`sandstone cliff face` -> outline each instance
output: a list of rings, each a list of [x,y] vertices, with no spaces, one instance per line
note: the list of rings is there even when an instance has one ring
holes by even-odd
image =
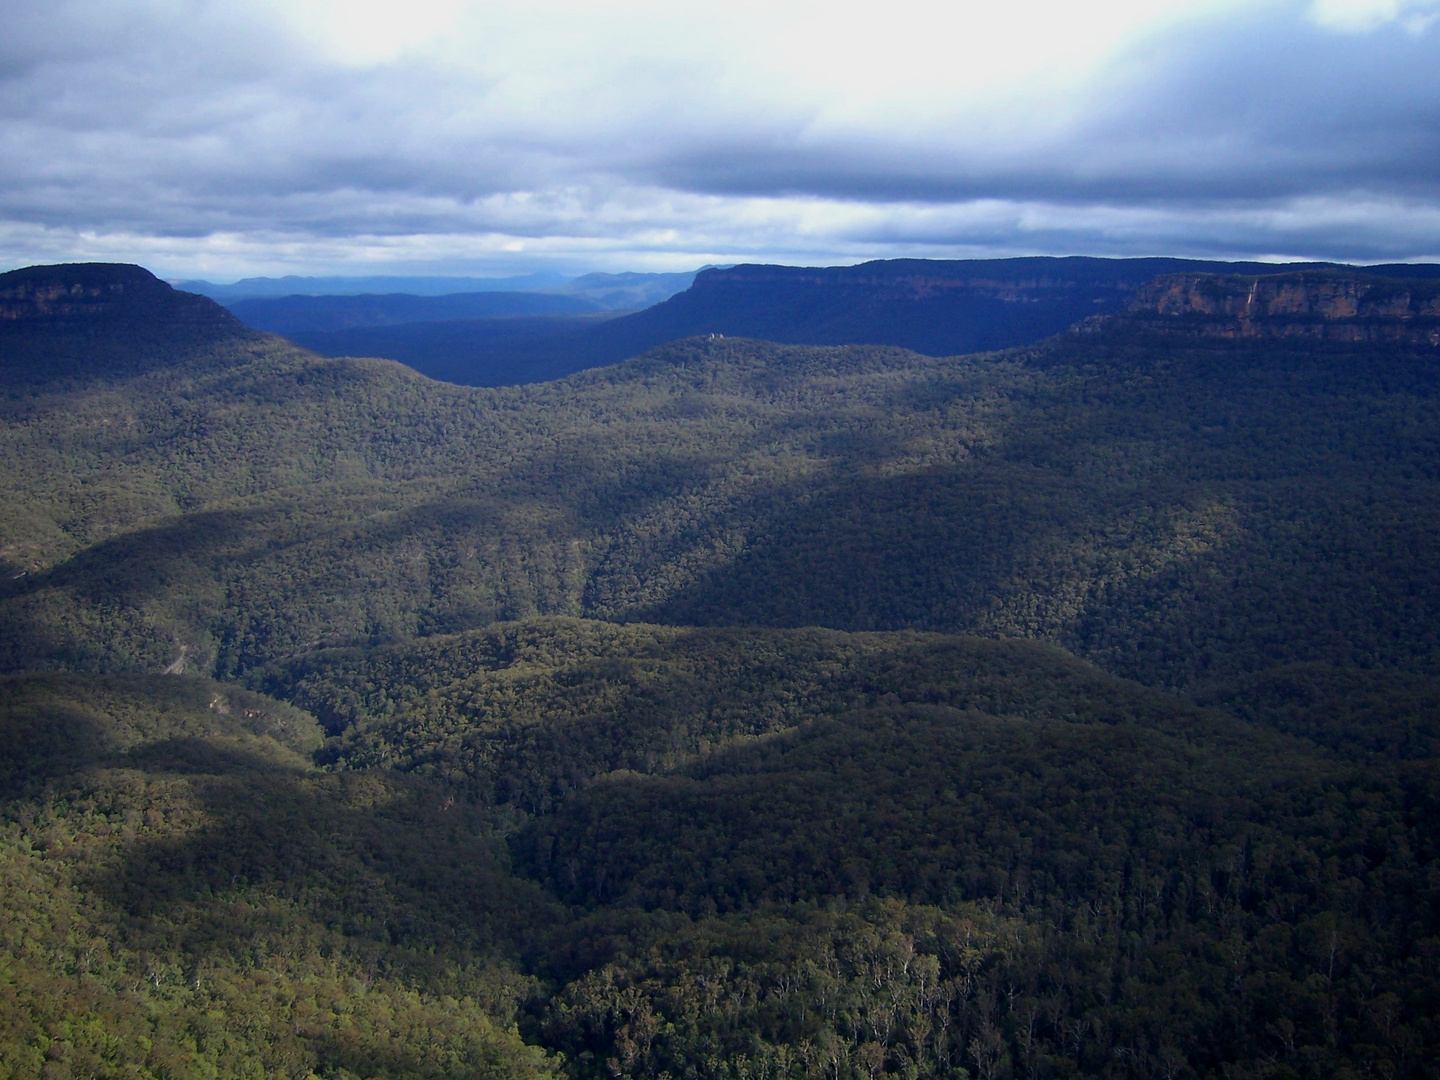
[[[176,290],[141,267],[127,264],[87,263],[32,267],[0,274],[0,330],[10,334],[67,332],[88,328],[103,328],[115,325],[152,325],[156,329],[174,328],[228,334],[245,331],[243,325],[226,310],[205,297]]]
[[[101,314],[113,307],[118,293],[123,292],[123,285],[115,284],[104,286],[74,284],[24,282],[0,291],[0,319],[12,321]]]
[[[136,303],[171,293],[171,288],[140,267],[118,264],[73,264],[30,268],[0,275],[0,320],[12,322],[94,317],[114,313]]]
[[[195,369],[238,362],[238,353],[229,345],[256,336],[227,311],[203,296],[177,291],[142,268],[130,265],[93,263],[32,267],[0,274],[0,375],[8,386],[101,377],[126,377],[159,368],[184,367]]]
[[[1440,282],[1396,280],[1333,272],[1310,272],[1259,276],[1180,274],[1157,278],[1140,289],[1128,310],[1130,317],[1153,329],[1220,337],[1307,337],[1336,342],[1406,342],[1440,347]]]

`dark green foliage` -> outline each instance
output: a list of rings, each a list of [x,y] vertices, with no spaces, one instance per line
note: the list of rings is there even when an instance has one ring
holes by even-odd
[[[516,1004],[532,990],[503,960],[546,907],[533,888],[508,876],[492,818],[440,787],[389,775],[326,776],[290,748],[314,746],[316,726],[296,709],[229,686],[191,680],[45,676],[0,683],[0,739],[23,754],[23,773],[9,774],[0,819],[0,1076],[228,1077],[293,1076],[476,1077],[510,1080],[546,1075],[545,1061],[509,1030]]]
[[[1425,731],[1432,705],[1421,680],[1348,671],[1290,672],[1223,692],[1223,701],[1260,721],[1252,724],[1114,679],[1041,645],[928,635],[622,626],[548,619],[376,651],[323,654],[269,673],[267,685],[321,711],[340,736],[325,752],[348,769],[388,766],[440,776],[541,812],[512,840],[521,865],[587,914],[553,930],[532,958],[565,988],[536,1016],[534,1032],[586,1075],[815,1076],[938,1075],[962,1066],[976,1076],[1329,1076],[1362,1066],[1411,1077],[1436,1050],[1440,927],[1434,907],[1440,774],[1420,743],[1368,746],[1370,761],[1353,762],[1332,710],[1343,699],[1354,716],[1386,703],[1365,731]]]
[[[1237,727],[1224,744],[1126,726],[1008,720],[938,708],[890,708],[814,724],[794,734],[710,757],[672,778],[614,778],[573,799],[520,841],[527,861],[561,894],[587,902],[689,911],[697,920],[574,981],[549,1014],[553,1040],[572,1055],[619,1056],[631,1073],[655,1076],[689,1060],[711,1076],[743,1076],[733,1057],[741,1052],[779,1075],[940,1073],[957,1061],[981,1075],[1148,1075],[1168,1058],[1172,1075],[1332,1076],[1360,1065],[1417,1078],[1437,1051],[1436,1007],[1440,1002],[1440,919],[1435,908],[1440,780],[1435,764],[1364,770]],[[869,914],[858,938],[821,931],[798,958],[764,940],[767,930],[842,897]],[[969,915],[983,927],[936,943],[906,926],[940,915],[871,904],[875,894]],[[938,1045],[937,1000],[951,1034]]]
[[[1198,701],[1218,706],[1248,719],[1301,736],[1349,755],[1381,755],[1407,759],[1440,757],[1440,684],[1433,678],[1378,669],[1333,668],[1317,664],[1303,664],[1277,668],[1197,693]]]
[[[573,790],[617,770],[649,774],[667,771],[735,740],[768,735],[876,702],[914,702],[980,709],[1000,715],[1193,727],[1207,721],[1164,695],[1144,692],[1042,644],[922,634],[848,634],[823,630],[703,629],[549,619],[512,624],[380,650],[321,653],[261,673],[255,684],[315,711],[339,738],[325,748],[324,759],[346,769],[388,767],[437,775],[465,784],[488,800],[514,803],[531,812],[546,812]]]
[[[213,375],[156,374],[118,388],[17,402],[6,430],[6,558],[18,574],[0,599],[5,666],[160,670],[185,655],[195,670],[228,675],[320,646],[369,644],[548,613],[659,621],[975,632],[1050,639],[1121,674],[1172,687],[1212,682],[1295,662],[1421,669],[1436,657],[1440,599],[1436,354],[1392,348],[1178,341],[1118,329],[1061,340],[1027,356],[938,360],[880,349],[807,349],[728,341],[682,343],[639,361],[543,386],[484,392],[429,383],[378,362],[324,362],[279,350]]]
[[[1228,346],[1169,350],[1118,334],[1092,343],[1076,338],[1037,357],[1047,377],[1009,383],[1003,401],[1009,423],[985,425],[997,437],[973,444],[960,462],[915,468],[851,467],[844,483],[817,484],[764,525],[743,552],[648,612],[666,621],[764,622],[882,629],[913,626],[1052,638],[1120,673],[1177,685],[1309,658],[1344,664],[1421,664],[1434,655],[1437,593],[1434,461],[1436,355]],[[1382,428],[1368,426],[1381,413],[1391,416]]]
[[[1119,900],[1099,905],[1082,932],[1067,932],[972,905],[943,910],[894,902],[778,908],[703,920],[659,936],[568,985],[544,1017],[538,1032],[567,1053],[581,1076],[693,1074],[707,1078],[935,1076],[1007,1077],[1158,1076],[1332,1077],[1365,1075],[1425,1076],[1434,1047],[1434,940],[1420,942],[1425,962],[1373,965],[1370,940],[1345,917],[1328,912],[1298,923],[1247,917],[1227,898],[1222,918],[1206,922],[1122,913]],[[1175,931],[1154,933],[1163,920]]]
[[[0,722],[6,753],[0,761],[0,800],[33,793],[51,777],[148,743],[169,740],[262,736],[306,756],[320,747],[324,735],[313,717],[293,706],[235,686],[198,679],[180,679],[158,676],[117,676],[103,681],[80,674],[0,678]]]
[[[832,349],[701,339],[552,385],[486,391],[436,384],[383,361],[324,361],[271,338],[150,316],[188,304],[137,277],[131,334],[92,267],[57,314],[25,292],[33,333],[6,340],[13,378],[0,415],[0,667],[0,729],[0,1076],[540,1077],[561,1068],[575,1080],[1071,1080],[1429,1080],[1440,1051],[1437,662],[1440,657],[1440,356],[1434,349],[1175,335],[1111,319],[1025,352],[941,360],[874,346]]]
[[[135,1030],[152,1040],[194,1038],[194,1007],[234,1017],[301,1008],[292,981],[327,987],[358,963],[391,1000],[398,979],[419,1013],[372,1013],[365,1028],[424,1057],[413,1041],[459,1021],[444,994],[504,1018],[499,969],[476,962],[517,950],[556,984],[553,996],[532,1006],[531,1037],[567,1054],[576,1075],[856,1077],[887,1075],[1091,1076],[1188,1075],[1326,1076],[1360,1064],[1410,1078],[1436,1046],[1435,759],[1350,764],[1311,744],[1117,680],[1040,644],[925,635],[657,627],[544,620],[380,650],[329,653],[268,672],[264,678],[344,732],[321,755],[343,770],[318,774],[258,731],[304,715],[227,685],[161,678],[33,677],[6,682],[10,744],[35,745],[37,728],[60,733],[34,761],[12,821],[36,859],[68,858],[69,903],[126,949],[90,994],[149,963],[187,987],[198,964],[227,989],[224,1001],[173,988],[162,1028],[106,996],[69,999],[99,1033]],[[364,1038],[340,1051],[318,1034],[369,1008],[351,984],[315,999],[319,1026],[259,1029],[231,1052],[397,1073]],[[522,867],[580,910],[573,920],[507,869],[496,816],[470,800],[505,798],[543,812],[511,837]],[[9,1010],[47,1024],[43,1001],[26,989]],[[465,1024],[495,1047],[492,1020]]]
[[[993,996],[1011,958],[1031,935],[1021,923],[978,910],[950,913],[889,902],[821,910],[811,907],[774,908],[740,917],[720,918],[637,935],[635,954],[605,964],[569,985],[547,1012],[539,1029],[548,1041],[563,1046],[580,1075],[694,1075],[706,1077],[793,1076],[964,1075],[969,1031],[983,1013],[989,1038],[998,1037]]]
[[[715,904],[722,912],[766,902],[817,901],[829,896],[889,895],[928,903],[989,898],[1042,907],[1049,918],[1063,920],[1065,900],[1103,892],[1127,873],[1149,876],[1144,857],[1184,859],[1215,844],[1201,824],[1211,817],[1210,800],[1234,800],[1213,757],[1201,756],[1185,741],[1131,725],[1002,720],[977,712],[909,706],[873,711],[808,726],[800,732],[705,759],[679,776],[651,782],[622,777],[570,802],[527,839],[528,860],[561,894],[589,904],[616,900],[697,912]],[[1257,753],[1274,751],[1261,740],[1231,741],[1225,752],[1242,755],[1254,767]]]

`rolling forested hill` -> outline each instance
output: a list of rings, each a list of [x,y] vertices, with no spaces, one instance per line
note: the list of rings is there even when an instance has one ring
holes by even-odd
[[[260,695],[183,676],[23,676],[1,683],[7,739],[23,763],[6,777],[6,888],[5,1060],[106,1075],[248,1075],[247,1070],[341,1076],[669,1076],[1058,1075],[1332,1075],[1363,1064],[1421,1076],[1435,1045],[1435,759],[1346,754],[1119,680],[1040,644],[925,635],[679,628],[538,619],[384,650],[326,653],[270,671],[267,686],[319,711],[335,734],[312,763],[296,753],[317,739],[300,714]]]
[[[1436,904],[1440,717],[1440,284],[1315,270],[1265,278],[1175,274],[1140,290],[1127,308],[1025,348],[941,358],[883,346],[812,346],[704,336],[556,382],[491,390],[434,383],[393,362],[321,359],[131,268],[93,266],[0,274],[0,669],[0,891],[0,1075],[702,1078],[706,1080],[1426,1077],[1440,1046],[1440,910]]]
[[[522,1044],[515,1030],[516,1010],[534,989],[507,956],[544,919],[546,901],[535,886],[507,874],[492,814],[397,773],[344,776],[319,772],[307,758],[319,737],[313,722],[295,710],[231,686],[167,677],[41,676],[0,680],[0,726],[7,751],[0,777],[0,897],[0,1059],[5,1076],[241,1077],[306,1075],[543,1078],[553,1074],[543,1054]]]
[[[253,333],[176,350],[177,363],[132,376],[11,395],[0,458],[9,582],[0,597],[4,666],[157,671],[172,665],[227,677],[313,647],[377,643],[543,613],[687,623],[958,631],[1049,639],[1127,678],[1188,688],[1306,661],[1423,671],[1435,660],[1440,611],[1437,528],[1437,351],[1427,343],[1341,342],[1204,335],[1179,314],[1172,333],[1140,311],[1026,351],[944,359],[879,348],[790,347],[729,339],[680,342],[634,361],[551,384],[487,391],[432,383],[384,361],[323,361]]]

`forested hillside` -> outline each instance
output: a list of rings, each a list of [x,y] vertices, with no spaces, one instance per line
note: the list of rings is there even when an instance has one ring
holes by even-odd
[[[576,907],[577,923],[554,934],[536,963],[565,989],[539,1015],[537,1032],[585,1075],[658,1075],[691,1067],[706,1076],[902,1073],[921,1075],[1205,1075],[1243,1068],[1258,1075],[1321,1075],[1360,1060],[1402,1072],[1427,1056],[1439,982],[1427,941],[1433,940],[1437,713],[1432,702],[1392,702],[1389,726],[1424,730],[1424,744],[1335,755],[1318,741],[1276,734],[1303,717],[1349,727],[1374,712],[1333,685],[1309,702],[1277,693],[1247,722],[1112,678],[1045,645],[920,634],[626,626],[557,620],[515,624],[383,650],[324,653],[270,672],[267,687],[317,711],[337,736],[325,753],[333,768],[399,768],[534,815],[512,842],[520,866]]]
[[[0,680],[0,727],[6,748],[0,810],[0,1076],[148,1077],[359,1076],[542,1078],[552,1074],[544,1055],[522,1044],[514,1029],[517,1007],[534,989],[509,959],[546,910],[538,889],[507,874],[493,816],[426,783],[394,774],[322,774],[307,759],[320,733],[299,711],[230,686],[165,677],[36,676]]]
[[[1322,271],[1264,279],[1179,276],[1149,286],[1129,307],[1027,348],[946,358],[875,346],[821,347],[702,337],[553,383],[488,390],[436,383],[389,361],[321,359],[131,268],[79,267],[0,274],[0,368],[0,747],[0,1077],[453,1077],[693,1080],[1215,1080],[1430,1079],[1440,1049],[1440,639],[1440,364],[1438,288]]]
[[[486,391],[432,383],[384,362],[318,360],[277,340],[240,335],[191,360],[126,378],[11,395],[0,456],[8,583],[0,598],[4,666],[157,671],[173,665],[226,677],[313,647],[382,642],[543,613],[687,623],[958,631],[1048,639],[1123,675],[1161,686],[1201,686],[1287,664],[1311,662],[1423,670],[1434,660],[1440,615],[1436,410],[1440,357],[1430,345],[1238,340],[1166,333],[1116,319],[1022,352],[938,359],[891,349],[789,347],[728,339],[680,342],[640,359],[552,384]]]
[[[270,672],[269,687],[321,712],[334,736],[312,764],[296,754],[318,741],[302,712],[230,685],[173,677],[27,676],[0,685],[7,740],[21,765],[5,776],[7,933],[5,1060],[58,1062],[97,1075],[244,1075],[240,1061],[291,1075],[522,1076],[548,1068],[506,1028],[512,1022],[574,1076],[819,1076],[1330,1075],[1359,1065],[1419,1077],[1436,1049],[1435,758],[1353,757],[1118,680],[1044,645],[928,635],[676,628],[544,619],[377,651],[332,652]]]

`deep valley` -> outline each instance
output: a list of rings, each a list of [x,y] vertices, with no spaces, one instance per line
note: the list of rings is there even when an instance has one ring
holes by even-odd
[[[1440,283],[1422,269],[1084,263],[1085,290],[1032,278],[918,288],[923,264],[812,275],[712,269],[670,301],[581,330],[598,350],[564,378],[488,387],[438,382],[391,360],[321,357],[134,268],[90,263],[0,274],[0,1076],[905,1080],[1433,1078],[1440,1040]],[[708,298],[728,280],[752,299],[745,322],[707,325]]]

